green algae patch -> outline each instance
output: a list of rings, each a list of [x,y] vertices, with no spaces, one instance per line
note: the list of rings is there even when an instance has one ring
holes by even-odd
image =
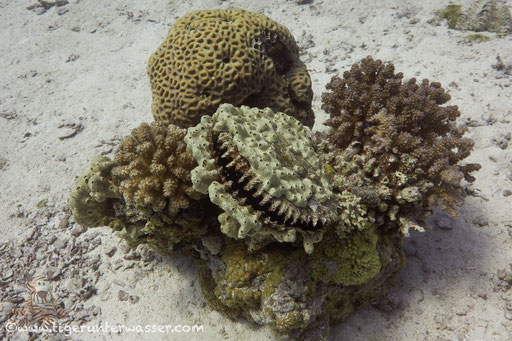
[[[477,42],[475,43],[485,42],[491,40],[491,38],[485,35],[481,34],[472,34],[464,37],[464,40],[467,42]]]
[[[456,29],[458,23],[462,15],[462,6],[460,5],[451,4],[442,9],[437,12],[440,18],[446,20],[450,29]]]

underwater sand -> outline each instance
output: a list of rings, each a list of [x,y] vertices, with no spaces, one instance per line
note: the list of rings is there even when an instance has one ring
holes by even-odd
[[[469,122],[468,137],[475,139],[475,150],[468,160],[482,165],[456,220],[450,222],[439,212],[433,219],[434,230],[415,234],[405,241],[407,264],[399,277],[397,288],[378,304],[361,310],[344,322],[331,326],[330,340],[512,340],[512,289],[506,290],[496,274],[502,269],[512,270],[512,148],[509,143],[512,126],[512,76],[492,67],[499,54],[505,63],[512,63],[512,37],[486,33],[491,39],[485,42],[466,42],[465,37],[470,33],[450,30],[444,22],[437,26],[427,23],[448,1],[422,1],[316,0],[300,5],[295,0],[169,1],[114,0],[110,1],[72,0],[62,6],[27,8],[38,1],[0,1],[0,267],[0,339],[26,340],[26,333],[6,334],[3,326],[13,307],[21,307],[23,302],[22,273],[32,274],[50,268],[56,277],[55,292],[67,308],[69,325],[202,325],[204,332],[170,333],[91,332],[49,335],[49,339],[102,340],[275,340],[268,328],[260,328],[243,321],[230,321],[206,306],[199,288],[193,260],[186,257],[162,258],[143,248],[131,252],[108,227],[83,230],[71,220],[67,201],[74,178],[86,170],[94,154],[112,156],[120,139],[142,122],[151,120],[151,95],[146,69],[147,59],[164,38],[170,25],[180,16],[197,9],[238,7],[267,15],[289,28],[301,48],[301,58],[309,68],[315,94],[313,108],[316,114],[315,129],[322,129],[321,122],[325,119],[320,100],[325,84],[367,55],[393,62],[397,72],[403,72],[406,78],[428,79],[440,82],[451,95],[450,105],[458,105],[462,113],[460,123]]]

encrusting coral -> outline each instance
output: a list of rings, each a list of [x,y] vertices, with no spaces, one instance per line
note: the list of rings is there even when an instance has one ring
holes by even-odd
[[[110,182],[110,173],[115,164],[109,158],[97,155],[92,159],[89,171],[81,176],[76,180],[74,189],[71,193],[70,200],[70,207],[74,218],[77,223],[89,227],[94,227],[107,225],[111,222],[113,213],[113,200],[121,198],[121,194],[118,188]]]
[[[148,70],[153,97],[152,110],[155,120],[172,123],[184,128],[196,125],[202,115],[211,115],[221,103],[241,104],[263,108],[267,107],[294,116],[307,126],[312,127],[314,122],[314,115],[311,109],[312,94],[310,77],[306,67],[299,59],[298,47],[293,37],[287,28],[265,16],[240,9],[216,9],[194,11],[177,20],[170,29],[166,38],[149,59]]]
[[[461,180],[473,181],[471,172],[480,168],[477,164],[458,165],[460,161],[469,156],[473,146],[473,141],[463,136],[467,128],[456,126],[454,122],[460,114],[456,106],[441,106],[451,98],[438,83],[424,80],[419,85],[414,78],[404,82],[402,73],[395,73],[393,65],[367,57],[343,74],[343,79],[335,76],[327,86],[328,92],[322,95],[323,108],[331,117],[324,123],[332,128],[323,146],[329,154],[326,160],[333,169],[330,173],[339,189],[348,190],[361,198],[361,202],[371,207],[378,207],[381,212],[387,212],[389,220],[397,222],[405,234],[415,219],[421,219],[430,206],[436,206],[440,200],[445,210],[454,215],[454,206],[461,203],[463,195]]]
[[[113,181],[120,189],[127,203],[132,204],[138,209],[148,209],[158,212],[164,211],[171,216],[175,215],[180,209],[188,208],[190,200],[197,200],[201,198],[201,194],[193,190],[189,172],[198,165],[190,153],[186,152],[186,146],[183,140],[186,130],[172,125],[168,126],[160,122],[154,122],[150,124],[143,123],[137,128],[133,129],[130,136],[125,137],[120,144],[120,150],[115,156],[116,165],[112,170]]]
[[[331,225],[339,219],[337,195],[332,192],[330,183],[321,160],[314,150],[313,141],[308,137],[310,130],[293,117],[267,109],[250,108],[245,106],[237,108],[229,104],[222,104],[213,116],[203,116],[200,124],[188,130],[185,140],[189,149],[198,163],[198,167],[192,170],[192,182],[195,190],[209,195],[211,201],[224,210],[220,217],[222,231],[231,238],[253,237],[258,240],[271,236],[281,242],[296,242],[298,232],[302,237],[304,246],[309,253],[313,250],[313,243],[320,241],[325,226]]]
[[[261,325],[268,325],[281,340],[328,340],[329,324],[334,321],[345,319],[355,310],[367,305],[383,295],[394,284],[396,275],[404,264],[404,258],[401,248],[401,239],[395,234],[388,235],[378,233],[374,227],[363,232],[355,231],[347,234],[343,240],[333,231],[327,232],[327,242],[321,241],[310,256],[301,248],[291,247],[290,244],[271,245],[250,253],[243,241],[227,240],[220,254],[205,261],[199,276],[200,285],[204,296],[209,305],[231,318],[242,316]]]

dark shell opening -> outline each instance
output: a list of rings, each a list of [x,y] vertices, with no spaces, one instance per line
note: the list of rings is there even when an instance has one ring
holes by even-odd
[[[256,211],[261,212],[263,218],[268,218],[272,223],[290,228],[299,228],[303,230],[314,230],[323,228],[323,222],[319,219],[315,225],[310,217],[307,221],[299,217],[294,223],[292,217],[285,219],[285,212],[278,214],[278,210],[270,210],[273,203],[279,199],[273,198],[262,204],[262,201],[267,194],[263,193],[258,193],[258,186],[249,187],[247,186],[252,179],[252,177],[245,175],[233,166],[228,165],[234,160],[229,154],[226,148],[224,148],[218,140],[219,134],[213,134],[212,139],[213,149],[213,153],[218,166],[225,181],[230,184],[231,191],[240,199],[245,199],[245,204],[249,205]]]

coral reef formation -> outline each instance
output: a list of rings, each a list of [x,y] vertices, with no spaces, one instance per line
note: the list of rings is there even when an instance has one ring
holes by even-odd
[[[89,227],[107,225],[121,234],[133,248],[143,243],[168,256],[178,250],[194,254],[200,264],[199,283],[207,304],[231,318],[243,317],[260,325],[268,325],[281,340],[327,340],[331,322],[345,319],[354,311],[373,302],[386,293],[404,264],[402,240],[411,228],[422,229],[421,221],[438,202],[452,215],[463,197],[462,180],[473,181],[471,173],[480,167],[476,164],[460,164],[471,152],[474,143],[463,136],[467,129],[454,125],[459,113],[457,106],[443,106],[450,98],[439,83],[412,79],[404,82],[392,65],[367,57],[327,85],[328,92],[322,96],[323,109],[329,113],[329,132],[313,134],[309,128],[313,123],[311,82],[305,66],[299,61],[296,43],[287,29],[264,16],[241,10],[209,10],[192,12],[177,21],[160,47],[150,58],[148,68],[153,94],[153,114],[157,122],[142,124],[123,140],[113,161],[106,157],[95,156],[88,172],[77,179],[70,202],[75,221]]]
[[[313,142],[308,136],[311,132],[294,118],[279,112],[275,113],[270,109],[257,109],[244,106],[237,108],[230,104],[222,104],[213,116],[203,116],[199,125],[189,129],[184,140],[200,166],[191,171],[194,189],[202,193],[208,193],[211,201],[224,210],[220,217],[222,231],[231,238],[254,237],[258,242],[270,235],[280,242],[296,242],[298,231],[302,236],[304,247],[310,253],[313,249],[313,243],[320,241],[324,226],[332,225],[339,217],[336,194],[332,192],[330,183],[320,158],[314,150]]]
[[[480,0],[475,2],[464,12],[461,5],[451,4],[436,13],[440,18],[447,21],[449,28],[457,30],[482,32],[484,31],[502,33],[506,34],[512,32],[512,17],[509,9],[505,3],[500,6],[500,2],[496,0],[486,1]]]
[[[456,126],[454,122],[461,115],[456,106],[443,106],[450,98],[439,83],[423,80],[419,85],[414,78],[404,82],[402,73],[395,73],[393,65],[367,57],[344,73],[343,78],[335,77],[327,85],[328,92],[322,95],[323,108],[331,116],[325,123],[333,129],[326,137],[328,143],[324,143],[327,162],[332,168],[330,173],[339,189],[348,190],[360,198],[362,203],[378,209],[378,224],[382,224],[386,215],[386,221],[395,221],[406,235],[408,228],[414,226],[414,220],[419,219],[427,213],[430,206],[437,206],[439,199],[445,210],[454,215],[454,206],[461,203],[463,195],[461,180],[473,181],[471,172],[480,168],[477,164],[458,165],[460,161],[469,156],[473,146],[473,141],[463,136],[467,128]]]
[[[240,9],[194,11],[177,20],[170,29],[166,38],[149,59],[148,70],[153,97],[152,110],[155,120],[172,123],[185,128],[198,124],[201,116],[213,114],[221,102],[262,108],[269,107],[293,116],[309,127],[314,124],[314,116],[311,108],[312,94],[310,77],[306,67],[299,59],[297,44],[287,28],[265,16]]]

